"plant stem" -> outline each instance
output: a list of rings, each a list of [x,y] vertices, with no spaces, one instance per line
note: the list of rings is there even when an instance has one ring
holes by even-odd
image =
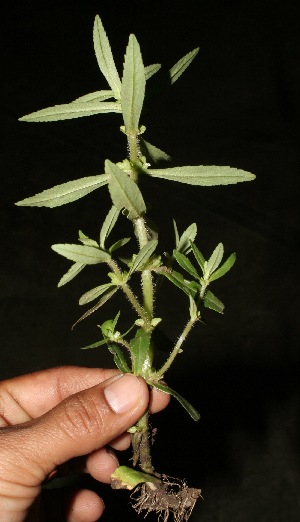
[[[156,378],[159,379],[163,378],[164,374],[170,367],[178,353],[180,353],[181,347],[184,341],[185,341],[193,326],[198,319],[190,319],[186,325],[182,333],[178,339],[169,357],[165,363],[161,368],[156,374]]]
[[[123,291],[141,319],[145,322],[145,324],[149,325],[148,315],[146,314],[144,309],[140,304],[135,296],[132,291],[128,284],[124,281],[121,286]],[[111,268],[116,276],[121,280],[122,280],[122,274],[116,262],[112,260],[109,263],[110,268]]]
[[[150,432],[149,421],[149,411],[147,411],[140,419],[136,425],[137,429],[136,433],[133,434],[132,444],[133,448],[133,465],[135,466],[139,463],[141,469],[146,473],[154,474],[154,468],[152,464],[150,451],[149,430]]]

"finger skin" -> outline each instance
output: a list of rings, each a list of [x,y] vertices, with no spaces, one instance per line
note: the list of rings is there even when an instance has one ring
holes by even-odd
[[[16,518],[6,518],[12,522],[24,520],[23,516],[39,493],[40,485],[48,474],[59,465],[75,457],[87,455],[104,446],[119,436],[137,421],[147,409],[149,398],[148,388],[143,379],[127,374],[117,379],[124,389],[122,399],[126,405],[127,410],[116,413],[122,402],[114,401],[108,402],[108,392],[116,382],[116,376],[93,387],[70,396],[61,402],[54,408],[40,417],[15,427],[4,428],[0,430],[0,452],[1,456],[0,469],[0,510],[1,514],[15,512]]]

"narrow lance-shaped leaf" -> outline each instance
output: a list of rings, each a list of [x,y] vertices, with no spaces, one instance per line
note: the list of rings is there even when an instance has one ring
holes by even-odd
[[[144,68],[146,81],[159,71],[161,67],[161,64],[153,64],[148,66],[147,66]]]
[[[136,333],[135,337],[131,340],[130,344],[130,348],[132,360],[133,371],[135,375],[143,375],[145,369],[145,365],[147,364],[148,355],[150,344],[151,334],[140,329]]]
[[[161,272],[161,274],[171,281],[174,285],[181,289],[183,292],[189,296],[191,295],[194,297],[198,289],[198,286],[196,282],[190,282],[185,279],[184,278],[182,274],[173,270],[171,271],[173,272]]]
[[[236,260],[236,254],[232,253],[222,265],[216,270],[213,273],[209,278],[210,283],[211,282],[221,277],[227,273],[231,268],[234,264]]]
[[[197,421],[200,419],[200,415],[198,411],[184,398],[177,392],[167,386],[160,383],[150,381],[149,383],[158,389],[175,397],[179,402],[186,410],[192,418],[193,420]]]
[[[114,361],[118,369],[123,373],[129,373],[132,371],[131,370],[128,365],[124,355],[121,348],[115,344],[108,346],[109,350],[114,356]]]
[[[97,91],[81,96],[80,97],[75,99],[72,103],[81,102],[102,101],[106,100],[114,97],[114,92],[111,90],[100,90],[102,91]]]
[[[120,211],[113,205],[107,215],[101,228],[100,235],[100,247],[104,250],[105,242],[111,232],[117,221]]]
[[[170,156],[166,153],[160,149],[144,140],[143,138],[140,138],[140,148],[143,155],[149,160],[154,163],[156,163],[160,161],[169,161],[171,160],[171,156]]]
[[[175,221],[174,223],[176,242],[176,250],[182,253],[183,254],[187,254],[191,250],[191,246],[190,242],[192,242],[195,240],[197,233],[197,227],[196,223],[192,223],[182,234],[179,239],[178,235],[177,226],[175,229]],[[176,236],[176,232],[177,230],[177,234]]]
[[[77,262],[76,261],[62,277],[59,282],[57,286],[60,287],[68,283],[80,273],[86,265],[87,264]]]
[[[68,182],[55,186],[51,189],[47,189],[36,195],[25,199],[16,203],[19,206],[34,206],[41,207],[43,206],[51,208],[57,207],[78,200],[91,192],[107,184],[109,179],[108,174],[100,174],[102,175],[91,176]]]
[[[143,171],[152,177],[194,185],[205,186],[212,186],[233,184],[241,182],[248,181],[255,179],[255,175],[246,171],[227,166],[207,166],[201,165],[199,166],[189,166],[161,169],[147,169]]]
[[[147,262],[155,250],[157,246],[158,242],[157,240],[151,240],[143,247],[137,255],[130,271],[130,274],[137,270]]]
[[[200,279],[198,272],[188,258],[183,254],[176,250],[174,250],[173,254],[176,260],[180,266],[196,279]]]
[[[207,291],[205,294],[204,298],[203,303],[205,307],[213,310],[221,314],[223,313],[224,309],[224,305],[211,291]]]
[[[97,15],[94,22],[93,37],[95,54],[100,69],[114,93],[116,99],[120,99],[121,86],[121,82],[116,68],[111,49],[109,41],[105,31],[101,20],[99,16]]]
[[[204,270],[205,258],[197,247],[193,242],[193,239],[190,244],[191,246],[191,248],[196,260],[200,267],[203,273]]]
[[[110,194],[114,205],[121,211],[124,207],[128,212],[129,219],[136,219],[146,212],[146,207],[141,193],[136,183],[123,171],[116,165],[107,159],[105,162],[105,172],[110,176],[109,187]]]
[[[80,229],[79,232],[79,236],[78,238],[79,240],[83,245],[90,246],[94,247],[98,249],[99,248],[99,244],[94,240],[85,235]]]
[[[188,53],[177,62],[169,71],[170,79],[171,84],[175,83],[175,82],[183,73],[191,63],[199,52],[199,48],[195,48],[194,50]]]
[[[79,305],[83,305],[88,303],[98,298],[110,288],[113,286],[112,283],[108,283],[99,286],[90,290],[81,296],[79,300]]]
[[[215,249],[207,262],[207,263],[204,275],[205,279],[208,279],[213,272],[218,268],[222,260],[224,253],[224,248],[222,243],[219,243]]]
[[[72,102],[68,104],[55,105],[32,113],[19,118],[19,121],[34,122],[50,122],[71,119],[99,114],[112,112],[117,113],[121,113],[121,105],[117,102],[103,102],[95,100],[97,101],[83,102]]]
[[[137,135],[139,131],[139,122],[145,94],[145,86],[146,82],[145,73],[142,57],[139,45],[134,35],[130,35],[125,57],[121,93],[121,99],[122,111],[126,134],[131,135]]]
[[[114,294],[118,289],[118,287],[114,286],[112,286],[107,292],[103,294],[99,301],[99,302],[86,312],[76,321],[72,327],[73,330],[77,324],[88,317],[93,313],[96,311],[106,303]]]
[[[71,244],[54,244],[51,248],[57,253],[63,256],[72,261],[89,265],[97,264],[105,262],[109,262],[111,258],[109,254],[97,248],[83,245]]]

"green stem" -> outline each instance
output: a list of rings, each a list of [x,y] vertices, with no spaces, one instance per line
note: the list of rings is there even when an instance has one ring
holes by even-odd
[[[145,322],[145,324],[149,325],[148,315],[146,314],[144,309],[140,304],[129,286],[126,282],[123,282],[121,286],[123,291],[141,319]],[[116,262],[112,260],[109,263],[110,268],[112,269],[114,273],[120,280],[121,282],[122,278],[122,274]]]
[[[156,376],[157,379],[162,379],[165,373],[170,367],[178,353],[180,353],[181,347],[183,343],[186,339],[197,319],[190,319],[186,325],[182,333],[178,339],[169,357],[165,363],[157,373]]]

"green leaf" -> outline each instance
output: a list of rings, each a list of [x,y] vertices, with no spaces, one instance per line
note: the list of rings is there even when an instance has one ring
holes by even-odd
[[[200,277],[197,271],[188,258],[183,254],[176,250],[174,250],[173,253],[174,256],[179,265],[185,270],[193,277],[196,279],[200,279]]]
[[[72,102],[68,104],[55,105],[32,113],[19,118],[19,121],[34,122],[50,122],[77,118],[81,117],[90,116],[97,114],[114,112],[115,113],[121,113],[121,105],[117,102],[103,102],[95,100],[97,101],[83,102]]]
[[[116,165],[107,159],[105,162],[105,172],[110,176],[109,185],[109,189],[112,201],[116,208],[120,210],[124,208],[128,211],[128,218],[133,220],[145,213],[146,207],[141,193],[135,182],[123,171]]]
[[[176,235],[176,232],[177,228],[175,229],[176,245],[176,250],[181,253],[184,254],[188,254],[191,249],[191,242],[195,240],[197,233],[197,227],[196,223],[192,223],[183,233],[180,237],[179,239],[178,234],[178,230]],[[176,225],[174,221],[174,226]]]
[[[79,240],[83,245],[90,246],[94,247],[99,248],[99,247],[98,243],[94,240],[85,235],[80,229],[79,232]]]
[[[112,90],[102,90],[100,91],[96,91],[82,96],[74,100],[72,103],[80,102],[100,101],[104,101],[106,100],[114,97],[114,94]]]
[[[204,297],[204,298],[203,302],[205,307],[213,310],[217,312],[222,314],[224,310],[224,305],[211,291],[207,291]]]
[[[73,244],[54,244],[51,248],[57,253],[63,256],[72,261],[89,265],[91,265],[105,262],[109,262],[111,258],[109,254],[99,249],[93,247],[81,245]]]
[[[196,321],[200,316],[200,312],[199,312],[195,301],[191,295],[189,297],[190,304],[189,311],[191,320]]]
[[[147,383],[152,385],[156,388],[175,397],[186,410],[192,418],[193,420],[197,421],[200,419],[200,415],[196,409],[184,398],[177,392],[167,386],[156,382],[150,381]]]
[[[145,83],[146,85],[145,71],[140,50],[140,48],[135,36],[131,34],[129,38],[129,42],[126,51],[123,74],[121,92],[121,99],[122,111],[126,134],[131,135],[137,135],[139,132],[139,122],[145,94]]]
[[[219,269],[215,270],[213,274],[209,277],[209,281],[211,282],[223,276],[231,269],[234,264],[236,260],[236,254],[232,253]]]
[[[85,319],[100,308],[101,307],[115,294],[119,287],[113,286],[104,294],[103,294],[99,302],[86,312],[76,321],[72,327],[72,329],[80,322]]]
[[[191,241],[190,245],[193,253],[197,262],[199,265],[203,273],[204,270],[205,258],[195,244]]]
[[[161,66],[161,64],[153,64],[144,68],[146,81],[160,70]]]
[[[210,277],[210,276],[219,266],[222,260],[224,253],[224,248],[222,243],[219,243],[215,249],[207,262],[207,264],[204,275],[205,279],[211,278]]]
[[[132,371],[131,370],[128,365],[125,357],[123,353],[121,348],[115,344],[111,345],[108,346],[109,350],[114,356],[114,361],[118,369],[123,373],[129,373]]]
[[[126,244],[132,239],[130,238],[122,238],[113,244],[109,249],[109,253],[111,254],[116,250],[120,248]]]
[[[113,286],[111,283],[107,283],[99,286],[87,292],[80,297],[79,301],[79,305],[83,305],[88,303],[99,297],[104,293],[110,288]]]
[[[145,370],[146,370],[145,366],[147,366],[148,356],[150,346],[151,334],[150,332],[146,332],[142,329],[138,329],[135,336],[130,343],[130,348],[132,360],[133,373],[136,375],[143,375]]]
[[[120,210],[118,209],[113,205],[109,212],[108,213],[103,224],[101,228],[100,235],[100,246],[103,250],[105,247],[105,242],[115,225],[119,216]]]
[[[190,166],[160,169],[146,169],[143,171],[153,177],[194,185],[205,186],[212,186],[234,184],[240,182],[249,181],[255,179],[255,175],[245,171],[227,166],[203,166]]]
[[[195,49],[187,54],[178,61],[169,71],[170,79],[171,84],[175,83],[175,82],[183,73],[191,63],[199,51],[199,48],[195,48]]]
[[[92,344],[82,347],[80,348],[83,350],[97,348],[103,345],[107,344],[107,340],[105,338],[104,340],[98,341]]]
[[[170,161],[171,157],[166,153],[160,149],[149,143],[142,138],[140,138],[140,145],[141,151],[144,156],[152,162],[155,163],[162,161]]]
[[[114,93],[116,99],[120,99],[121,86],[121,82],[116,68],[111,49],[109,41],[105,31],[101,20],[98,14],[95,18],[93,33],[94,48],[96,56],[97,61],[100,69]]]
[[[93,191],[107,184],[109,179],[108,174],[103,174],[99,175],[93,176],[83,178],[65,183],[46,190],[34,196],[25,199],[16,203],[19,206],[34,206],[41,207],[43,206],[51,208],[57,207],[77,200],[83,197]]]
[[[157,240],[151,240],[142,248],[136,256],[130,271],[129,273],[131,274],[135,271],[139,270],[149,259],[154,252],[157,246],[158,242]]]
[[[172,270],[172,272],[164,271],[166,272],[161,272],[161,274],[171,281],[174,285],[181,289],[183,292],[189,296],[192,295],[192,297],[194,297],[196,293],[199,286],[197,283],[188,281],[184,278],[182,274]]]
[[[63,275],[59,282],[57,286],[60,287],[68,283],[80,273],[86,265],[86,264],[77,262],[72,265],[71,266],[67,272]]]

